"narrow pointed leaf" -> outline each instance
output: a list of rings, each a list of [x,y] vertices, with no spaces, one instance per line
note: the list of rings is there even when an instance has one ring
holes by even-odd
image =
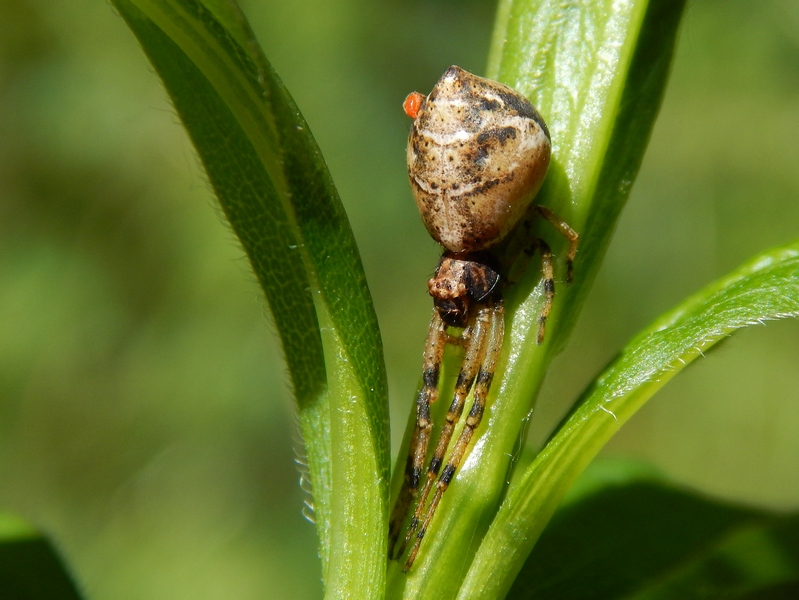
[[[498,597],[507,592],[518,571],[568,490],[581,472],[618,429],[661,387],[680,371],[714,345],[740,328],[774,319],[799,316],[799,242],[762,254],[730,275],[712,284],[654,323],[634,339],[584,393],[575,408],[517,483],[511,488],[477,554],[462,588],[459,598]]]
[[[387,398],[380,335],[353,235],[324,161],[296,105],[259,48],[245,19],[233,1],[163,0],[113,0],[161,78],[195,146],[225,214],[242,245],[265,292],[284,351],[298,405],[313,489],[313,498],[327,592],[336,597],[383,589],[388,463]]]

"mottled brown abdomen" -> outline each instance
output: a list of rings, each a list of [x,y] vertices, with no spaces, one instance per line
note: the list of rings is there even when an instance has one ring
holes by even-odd
[[[407,159],[410,183],[425,225],[432,237],[452,252],[472,252],[489,248],[503,239],[523,215],[543,182],[551,158],[549,133],[543,120],[528,100],[505,85],[470,74],[453,65],[444,73],[420,107],[409,136]]]

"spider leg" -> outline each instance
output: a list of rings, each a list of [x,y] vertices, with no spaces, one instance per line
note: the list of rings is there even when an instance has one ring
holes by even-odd
[[[392,513],[389,526],[389,545],[388,556],[392,556],[394,548],[413,498],[417,495],[432,427],[430,415],[430,404],[436,401],[438,394],[438,384],[443,351],[450,338],[446,331],[446,326],[437,310],[434,310],[426,341],[423,366],[422,385],[417,398],[417,417],[406,463],[403,484]]]
[[[416,540],[403,569],[406,573],[410,569],[419,550],[423,538],[430,524],[442,497],[453,477],[469,445],[474,431],[480,424],[484,411],[487,397],[492,382],[504,335],[504,307],[501,300],[496,303],[480,310],[487,319],[487,330],[480,334],[488,340],[475,340],[474,344],[480,344],[480,358],[474,357],[481,362],[474,386],[474,401],[461,432],[450,455],[449,460],[437,482],[434,496],[424,515],[423,523],[416,536]],[[421,499],[416,512],[423,506]],[[466,370],[466,361],[461,373]],[[462,400],[458,415],[462,411]],[[431,473],[433,464],[431,460],[431,469],[427,475]]]
[[[579,235],[562,219],[547,207],[540,205],[535,205],[536,210],[565,237],[569,240],[569,250],[567,256],[567,283],[571,283],[573,272],[573,263],[577,250],[579,239]]]
[[[551,310],[555,295],[554,272],[552,253],[547,243],[540,238],[536,238],[531,247],[525,252],[532,256],[538,248],[541,252],[542,270],[545,298],[539,318],[539,327],[536,341],[538,345],[542,344],[545,336],[547,319]]]
[[[456,424],[462,414],[465,401],[477,375],[484,351],[486,338],[490,324],[490,309],[481,306],[463,335],[466,351],[456,384],[452,401],[448,409],[445,422],[439,437],[427,471],[427,478],[422,493],[418,497],[415,510],[407,531],[405,539],[397,555],[402,556],[416,529],[423,514],[429,493],[439,472]]]

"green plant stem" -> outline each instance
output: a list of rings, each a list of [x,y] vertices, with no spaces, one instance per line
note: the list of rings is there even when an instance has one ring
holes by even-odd
[[[639,167],[661,101],[684,3],[670,0],[599,0],[565,3],[554,0],[515,0],[501,3],[488,74],[529,96],[548,123],[553,143],[553,159],[546,182],[535,202],[549,206],[581,234],[581,245],[575,265],[575,282],[569,287],[564,285],[564,261],[558,261],[555,305],[549,319],[546,340],[540,348],[536,343],[537,323],[544,297],[539,270],[532,264],[523,279],[506,291],[506,340],[481,427],[477,430],[468,454],[443,499],[412,571],[405,577],[396,565],[389,568],[390,597],[454,597],[507,489],[515,457],[524,438],[529,413],[550,362],[566,340],[595,274]],[[565,244],[546,223],[535,225],[532,235],[550,240],[557,255],[562,256]],[[402,469],[396,468],[392,491],[396,494]],[[440,423],[440,412],[433,416]]]

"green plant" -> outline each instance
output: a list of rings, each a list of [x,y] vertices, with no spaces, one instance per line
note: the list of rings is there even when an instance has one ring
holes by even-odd
[[[534,268],[508,293],[508,345],[491,408],[469,459],[476,465],[458,475],[414,570],[406,577],[393,565],[385,572],[385,524],[389,502],[386,388],[379,333],[352,235],[321,156],[297,108],[262,54],[236,6],[221,2],[119,0],[114,3],[133,30],[165,84],[193,140],[221,204],[264,287],[283,346],[299,410],[311,471],[325,585],[330,597],[428,594],[437,597],[500,597],[510,588],[530,549],[576,477],[616,429],[662,384],[702,352],[736,329],[762,319],[797,315],[797,246],[771,251],[695,296],[638,336],[592,385],[540,455],[507,488],[505,483],[531,403],[556,352],[563,347],[609,242],[613,227],[637,172],[663,92],[683,3],[662,1],[596,2],[573,5],[551,2],[502,2],[488,75],[502,80],[529,96],[545,116],[553,133],[555,162],[540,200],[567,218],[583,236],[575,285],[559,292],[546,346],[539,349],[534,342],[540,293]],[[736,514],[729,526],[780,527],[779,520],[760,514]],[[796,575],[787,568],[771,579],[744,581],[743,585],[765,585]],[[629,485],[633,495],[642,478],[636,471]],[[597,499],[585,491],[584,502]]]

